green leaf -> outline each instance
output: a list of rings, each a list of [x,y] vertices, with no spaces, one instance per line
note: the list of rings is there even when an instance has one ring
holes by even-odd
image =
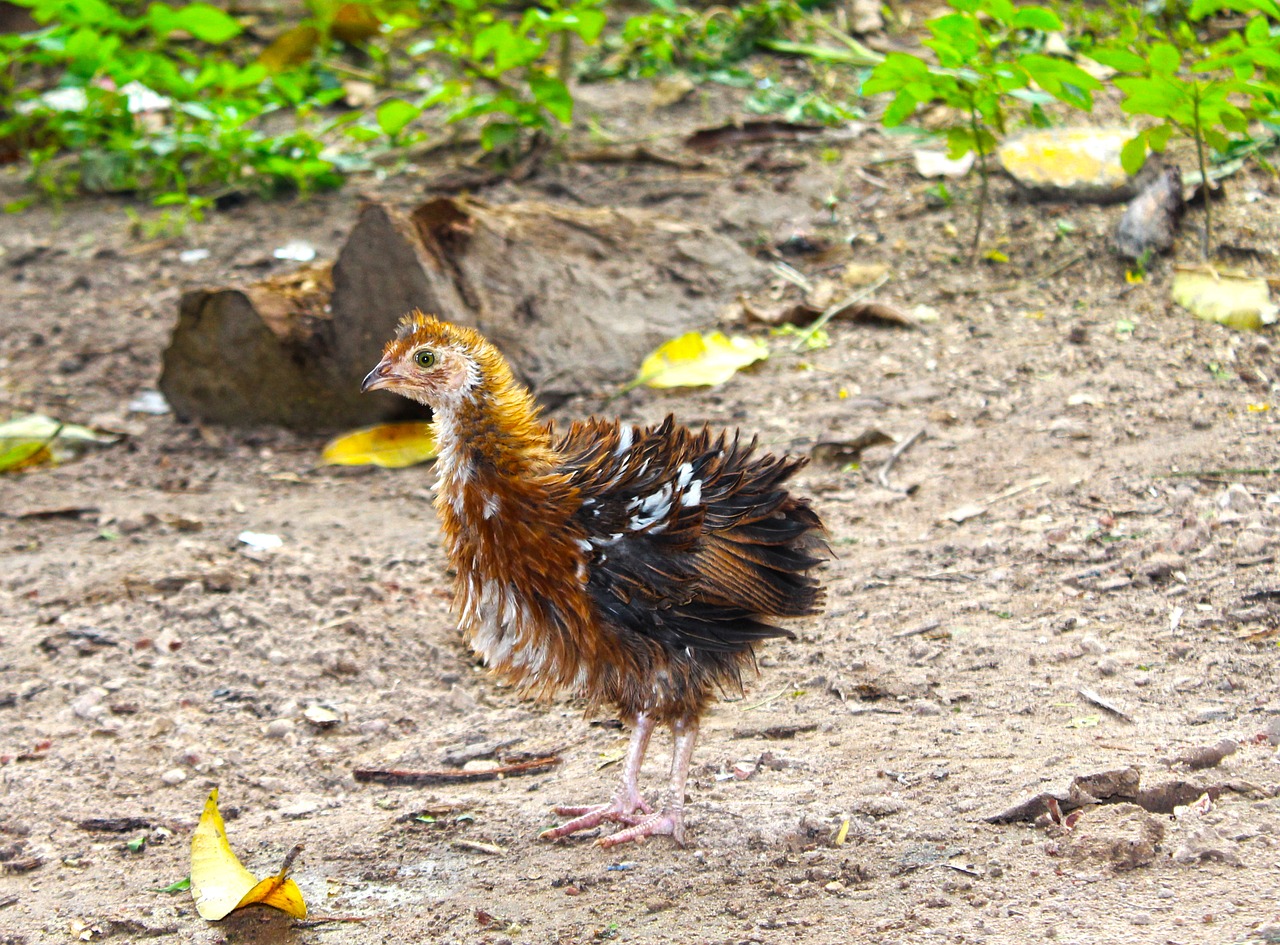
[[[1136,174],[1145,164],[1147,153],[1147,142],[1145,134],[1138,134],[1124,145],[1121,152],[1121,164],[1126,173],[1130,175]]]
[[[1168,43],[1156,43],[1151,46],[1149,54],[1149,60],[1152,72],[1161,75],[1172,75],[1176,73],[1181,63],[1181,55],[1176,47]]]
[[[607,22],[607,17],[603,12],[597,9],[585,9],[570,13],[566,13],[564,19],[574,32],[588,44],[595,43]]]
[[[1091,90],[1101,88],[1100,82],[1072,63],[1046,56],[1031,54],[1020,57],[1019,62],[1042,89],[1061,101],[1085,111],[1090,111],[1093,104]]]
[[[899,93],[885,110],[881,118],[882,123],[887,127],[895,127],[901,124],[914,113],[918,105],[917,99],[907,91],[903,90]]]
[[[862,94],[869,95],[899,90],[907,83],[912,81],[929,80],[929,69],[925,62],[917,57],[895,52],[889,54],[872,72],[862,85]]]
[[[1011,0],[987,0],[987,12],[992,18],[1005,25],[1011,24],[1015,16],[1014,8]]]
[[[1035,6],[1025,6],[1018,9],[1012,19],[1012,27],[1016,29],[1031,29],[1046,32],[1055,32],[1063,29],[1063,24],[1057,15],[1046,8]]]
[[[526,54],[532,50],[536,54],[536,45],[517,35],[508,21],[498,21],[477,33],[472,48],[472,55],[475,60],[482,61],[492,52],[494,56],[494,67],[499,72],[503,72],[531,58]]]
[[[1165,150],[1174,130],[1174,126],[1167,122],[1146,131],[1146,140],[1152,150],[1160,154]]]
[[[532,93],[536,101],[561,123],[568,124],[572,120],[573,106],[573,98],[565,84],[557,77],[534,72],[529,75],[528,82]]]
[[[375,115],[378,126],[386,135],[393,138],[399,135],[408,124],[421,115],[421,108],[401,99],[393,98],[382,103],[376,111]]]
[[[1089,52],[1089,57],[1102,64],[1123,72],[1139,74],[1145,74],[1148,69],[1148,61],[1141,56],[1126,49],[1100,47]]]
[[[1271,42],[1271,30],[1269,20],[1264,16],[1255,16],[1249,21],[1244,32],[1245,38],[1250,45],[1260,46]]]
[[[957,160],[971,151],[975,151],[977,143],[970,129],[966,126],[956,126],[947,130],[948,156],[951,160]]]
[[[215,45],[223,43],[243,32],[239,22],[222,10],[205,3],[192,3],[178,8],[161,3],[153,3],[148,7],[147,16],[153,31],[162,39],[177,30],[185,31],[201,41]]]
[[[481,132],[481,143],[483,148],[491,151],[509,145],[518,139],[520,131],[520,125],[508,122],[489,122]]]
[[[189,876],[172,883],[165,887],[155,888],[152,891],[171,894],[176,892],[185,891],[190,889],[190,878]]]

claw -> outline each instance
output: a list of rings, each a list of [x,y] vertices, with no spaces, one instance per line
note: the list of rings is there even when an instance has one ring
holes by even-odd
[[[573,817],[568,822],[546,830],[539,835],[543,839],[556,840],[580,831],[594,828],[606,822],[619,823],[632,827],[644,821],[644,816],[636,814],[637,810],[643,811],[643,815],[649,815],[652,811],[642,798],[635,798],[638,803],[631,805],[616,798],[609,803],[587,807],[559,807],[553,808],[558,815]]]
[[[684,829],[682,813],[665,809],[663,812],[635,822],[630,826],[611,835],[599,838],[595,843],[605,849],[627,842],[637,841],[650,836],[667,835],[671,836],[679,846],[684,847]]]

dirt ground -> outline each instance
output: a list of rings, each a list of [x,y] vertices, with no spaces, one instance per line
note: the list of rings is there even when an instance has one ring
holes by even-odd
[[[861,471],[815,462],[798,479],[825,518],[836,557],[826,568],[828,611],[760,652],[760,674],[707,716],[690,784],[687,849],[663,840],[603,852],[590,841],[539,842],[553,804],[603,799],[613,788],[626,733],[567,699],[531,705],[486,676],[453,627],[427,466],[396,472],[317,467],[321,437],[200,427],[127,409],[136,393],[154,386],[181,291],[286,271],[272,249],[303,238],[331,257],[353,220],[361,192],[412,205],[433,166],[311,200],[235,207],[170,242],[132,239],[119,202],[94,201],[0,218],[0,417],[33,410],[126,433],[123,442],[63,466],[0,480],[0,942],[384,943],[423,942],[1212,943],[1280,940],[1280,692],[1277,687],[1280,509],[1276,338],[1202,324],[1168,302],[1169,263],[1135,286],[1105,245],[1120,208],[1025,203],[1001,180],[988,241],[1011,260],[972,269],[963,262],[971,205],[930,208],[900,139],[856,129],[807,141],[721,149],[698,171],[645,164],[555,163],[527,182],[490,189],[487,198],[646,205],[707,223],[755,248],[802,236],[852,244],[851,252],[787,258],[810,275],[856,262],[890,267],[880,299],[937,313],[918,330],[835,322],[829,348],[796,354],[780,339],[770,360],[718,389],[581,398],[555,412],[744,427],[773,449],[797,452],[874,429],[914,442],[879,480],[893,447],[868,450]],[[156,891],[187,875],[190,835],[211,787],[219,786],[232,843],[254,873],[273,873],[294,843],[306,844],[293,870],[312,911],[303,924],[257,909],[211,924],[197,917],[189,894]],[[1255,271],[1280,272],[1280,185],[1251,167],[1228,181],[1221,241]],[[581,115],[622,136],[661,126],[666,142],[725,117],[722,102],[704,95],[656,112],[639,84],[590,91]],[[1073,778],[1133,767],[1148,805],[1092,804],[1070,825],[987,819],[1045,791],[1067,796]],[[356,767],[433,769],[500,756],[559,753],[564,763],[547,773],[454,787],[386,787],[355,782]],[[1229,738],[1237,748],[1217,765],[1191,771],[1189,751]],[[669,740],[656,740],[643,772],[651,792],[664,781]],[[257,553],[236,540],[244,530],[280,535],[280,549]],[[1200,211],[1190,211],[1178,256],[1195,262]],[[89,818],[135,818],[123,833],[84,829]],[[323,729],[302,716],[313,705],[333,709],[341,721]],[[199,247],[209,258],[184,264],[178,254]]]

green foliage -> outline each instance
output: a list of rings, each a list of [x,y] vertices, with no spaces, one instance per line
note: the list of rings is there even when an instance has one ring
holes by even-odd
[[[627,18],[620,32],[604,38],[600,60],[589,68],[588,73],[593,79],[619,76],[650,77],[679,69],[697,76],[714,77],[738,65],[763,41],[779,36],[788,25],[803,19],[817,0],[756,0],[752,3],[714,6],[698,9],[678,6],[674,0],[651,0],[653,10]]]
[[[568,58],[569,43],[574,36],[589,45],[597,41],[607,21],[599,0],[549,1],[540,6],[527,7],[517,23],[500,17],[492,4],[478,0],[447,0],[433,5],[433,16],[423,23],[432,37],[409,47],[411,57],[429,57],[450,75],[416,105],[421,110],[437,105],[446,107],[448,122],[485,119],[481,140],[486,149],[500,148],[517,141],[522,131],[546,129],[556,122],[566,124],[572,119],[573,101],[567,85],[571,63]]]
[[[1163,152],[1176,134],[1194,142],[1202,181],[1209,178],[1207,147],[1225,156],[1249,143],[1250,119],[1274,117],[1280,107],[1280,46],[1268,16],[1280,19],[1280,5],[1273,0],[1195,0],[1183,21],[1173,24],[1161,38],[1150,39],[1140,30],[1120,40],[1103,43],[1090,51],[1090,56],[1124,74],[1113,81],[1125,95],[1120,107],[1128,114],[1154,119],[1156,123],[1148,126],[1126,144],[1121,156],[1125,169],[1132,174],[1144,165],[1148,151]],[[1253,13],[1243,31],[1233,31],[1212,45],[1202,42],[1191,23],[1224,10]],[[1206,199],[1203,253],[1207,259],[1212,247],[1212,206]]]
[[[828,96],[812,90],[799,91],[786,87],[769,84],[753,92],[744,102],[745,110],[758,114],[777,115],[787,122],[813,122],[830,125],[842,124],[864,116],[862,110],[854,106],[834,100]]]
[[[1072,63],[1036,52],[1033,43],[1041,34],[1063,29],[1057,14],[1040,6],[1014,6],[1011,0],[949,0],[953,11],[925,22],[930,38],[923,43],[935,53],[937,65],[904,53],[889,53],[863,85],[864,94],[895,93],[881,120],[889,128],[902,124],[922,105],[940,103],[953,111],[955,117],[945,130],[952,159],[974,151],[982,181],[973,240],[974,257],[979,245],[988,184],[985,157],[994,149],[998,134],[1005,133],[1015,106],[1032,114],[1049,96],[1081,110],[1092,109],[1092,93],[1101,83]]]
[[[186,199],[193,189],[215,185],[251,185],[268,192],[284,189],[308,190],[337,184],[341,179],[332,163],[321,156],[321,143],[292,129],[277,135],[263,130],[259,119],[290,106],[299,111],[331,99],[339,93],[318,88],[313,79],[285,75],[273,80],[259,63],[240,64],[213,52],[241,34],[240,23],[217,8],[200,2],[178,7],[152,2],[140,16],[128,16],[123,7],[94,0],[18,0],[43,27],[32,33],[0,37],[0,47],[10,63],[3,90],[15,107],[0,123],[0,137],[26,143],[32,184],[55,199],[77,192],[146,191],[169,203]],[[58,87],[45,92],[41,79],[56,74]]]

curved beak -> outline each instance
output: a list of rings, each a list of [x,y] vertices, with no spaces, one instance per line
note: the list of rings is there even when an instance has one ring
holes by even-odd
[[[384,358],[377,366],[366,375],[361,384],[361,392],[363,393],[387,388],[393,385],[398,379],[393,372],[391,363]]]

